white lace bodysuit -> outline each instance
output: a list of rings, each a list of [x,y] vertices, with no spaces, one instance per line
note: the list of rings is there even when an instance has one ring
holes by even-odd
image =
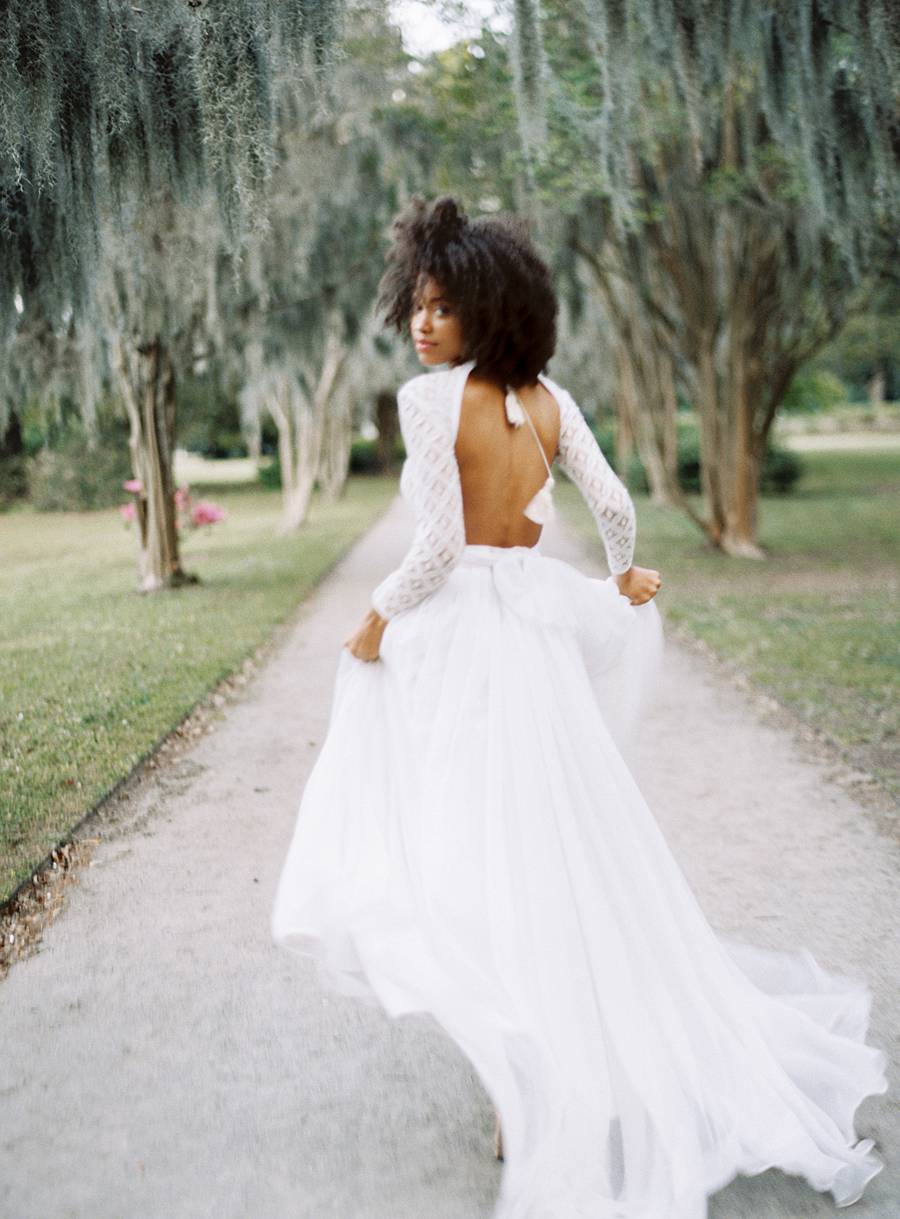
[[[454,448],[464,388],[473,360],[455,367],[416,376],[404,384],[397,394],[401,430],[407,455],[400,478],[400,491],[413,508],[416,523],[413,541],[401,564],[374,589],[370,603],[386,620],[413,606],[444,584],[466,545],[460,475]],[[539,378],[558,403],[561,417],[557,462],[577,486],[590,509],[603,542],[610,572],[618,575],[631,567],[636,528],[635,507],[625,486],[612,469],[572,396],[542,374]]]

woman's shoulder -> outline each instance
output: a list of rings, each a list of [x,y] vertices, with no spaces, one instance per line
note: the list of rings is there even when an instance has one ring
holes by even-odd
[[[401,402],[426,396],[433,390],[428,384],[436,374],[430,373],[423,373],[411,377],[400,386],[397,392],[398,401]]]
[[[546,373],[542,371],[538,378],[545,388],[555,395],[559,395],[571,399],[572,395],[564,386]]]
[[[539,379],[543,386],[555,399],[559,407],[561,418],[561,425],[565,425],[572,412],[582,414],[581,410],[570,391],[545,373],[540,373]]]
[[[450,366],[428,371],[415,375],[402,384],[398,391],[398,397],[402,396],[407,398],[416,397],[434,398],[448,392],[454,381],[454,375],[458,372],[457,368]]]
[[[450,428],[452,420],[459,382],[459,366],[451,366],[421,373],[411,378],[401,385],[397,394],[398,406],[401,416],[440,417]]]

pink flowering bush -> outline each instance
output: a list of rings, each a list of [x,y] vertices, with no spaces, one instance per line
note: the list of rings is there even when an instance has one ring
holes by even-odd
[[[191,516],[191,521],[194,528],[206,524],[212,524],[225,519],[227,514],[221,507],[209,501],[200,501],[192,507]]]
[[[197,529],[205,525],[209,526],[227,519],[227,513],[221,506],[211,501],[201,500],[194,504],[188,484],[182,484],[176,488],[173,496],[176,513],[176,528],[179,532],[184,528]],[[126,524],[135,519],[137,511],[137,500],[143,493],[142,480],[133,478],[123,482],[123,488],[132,493],[135,498],[119,507]]]
[[[127,502],[118,506],[127,528],[131,521],[135,520],[137,515],[137,501],[143,490],[143,484],[141,480],[136,478],[131,478],[123,481],[122,486],[124,490],[131,492],[134,498]]]

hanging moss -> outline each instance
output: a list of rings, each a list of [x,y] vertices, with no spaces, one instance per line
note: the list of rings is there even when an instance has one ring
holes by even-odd
[[[101,235],[107,221],[122,227],[134,199],[165,190],[175,202],[193,204],[200,190],[212,184],[232,252],[238,251],[246,233],[265,226],[265,185],[271,168],[274,128],[269,85],[278,72],[315,83],[314,96],[322,96],[341,0],[300,0],[285,6],[267,0],[159,1],[144,7],[112,0],[6,0],[0,30],[0,344],[21,328],[24,312],[57,329],[67,311],[83,323],[95,302],[92,277],[104,254]],[[0,396],[0,424],[6,413]]]
[[[515,22],[512,42],[514,77],[519,103],[520,127],[525,155],[530,159],[543,142],[545,135],[545,101],[544,86],[545,64],[538,0],[515,0]]]
[[[584,22],[583,55],[597,74],[597,102],[578,114],[568,108],[564,119],[577,122],[586,148],[596,149],[596,171],[614,219],[634,223],[641,203],[633,188],[632,159],[635,145],[658,119],[656,99],[664,100],[695,146],[698,171],[721,158],[722,115],[730,89],[739,96],[741,120],[737,134],[741,169],[746,169],[765,124],[766,139],[790,152],[802,181],[811,233],[827,232],[842,245],[849,266],[859,267],[879,230],[900,212],[900,11],[893,0],[775,0],[763,6],[734,0],[714,4],[697,0],[580,0],[575,4],[544,0],[544,13],[553,32],[572,20]],[[572,99],[554,87],[548,105],[562,112]],[[531,44],[528,24],[516,41]]]

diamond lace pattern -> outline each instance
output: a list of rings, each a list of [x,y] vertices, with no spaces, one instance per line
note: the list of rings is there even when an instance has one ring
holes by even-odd
[[[636,533],[636,516],[633,502],[627,489],[612,469],[578,406],[568,391],[552,384],[552,390],[560,405],[561,417],[558,463],[575,484],[588,505],[603,541],[609,568],[612,575],[628,571],[632,564]]]
[[[443,584],[461,555],[465,542],[462,493],[450,422],[447,375],[425,373],[404,384],[398,393],[399,420],[407,456],[401,476],[400,490],[414,509],[416,524],[412,545],[398,568],[387,576],[373,591],[371,601],[377,612],[387,619],[414,605]]]
[[[402,386],[398,393],[399,420],[407,456],[400,479],[400,491],[414,509],[416,526],[413,541],[401,564],[372,591],[371,605],[386,620],[418,603],[445,582],[466,547],[461,486],[452,433],[450,391],[453,381],[446,372],[420,374]],[[557,460],[587,502],[604,544],[609,568],[614,575],[625,571],[631,566],[636,530],[635,510],[629,493],[610,466],[574,399],[568,392],[548,381],[561,411],[560,439]]]

